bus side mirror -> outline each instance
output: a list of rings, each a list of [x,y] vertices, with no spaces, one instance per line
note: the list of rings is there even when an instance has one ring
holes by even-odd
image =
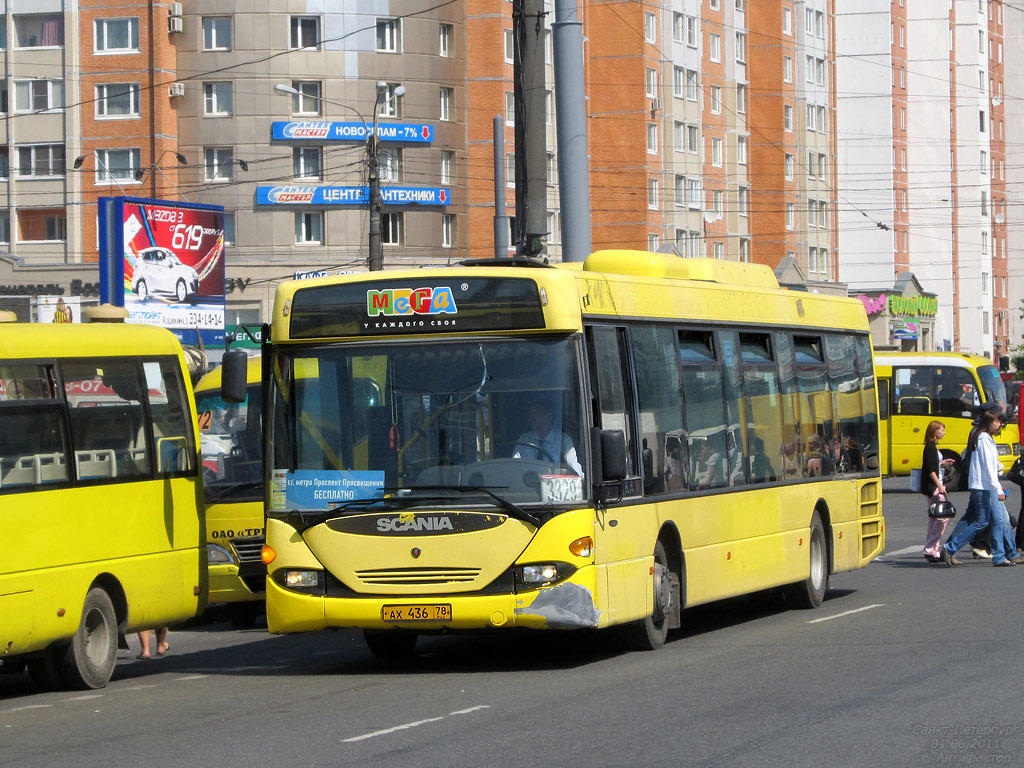
[[[624,480],[627,475],[627,461],[625,437],[623,430],[600,430],[600,452],[601,458],[602,480],[606,482],[614,482]]]
[[[221,399],[228,403],[241,403],[245,401],[247,392],[247,375],[248,357],[245,352],[239,349],[225,351],[222,361],[221,386]]]

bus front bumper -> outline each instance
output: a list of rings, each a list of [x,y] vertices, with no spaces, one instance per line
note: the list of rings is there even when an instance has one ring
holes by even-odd
[[[598,568],[587,565],[559,583],[516,593],[425,596],[396,596],[338,597],[303,594],[282,587],[271,578],[267,580],[267,606],[268,628],[271,633],[291,633],[329,628],[352,627],[375,629],[398,628],[427,631],[521,627],[544,629],[575,629],[601,626],[601,613],[598,609]],[[445,615],[445,619],[407,618],[416,615],[434,616]]]

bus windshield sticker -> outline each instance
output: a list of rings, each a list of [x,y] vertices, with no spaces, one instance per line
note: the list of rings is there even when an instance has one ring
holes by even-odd
[[[271,510],[323,510],[334,504],[363,499],[380,498],[384,496],[385,475],[383,471],[284,470],[274,469],[272,475]]]
[[[582,478],[576,475],[541,475],[541,499],[545,502],[574,502],[583,500],[583,493]]]

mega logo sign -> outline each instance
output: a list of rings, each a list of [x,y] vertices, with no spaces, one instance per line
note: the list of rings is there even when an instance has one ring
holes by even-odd
[[[372,318],[380,315],[391,316],[457,314],[457,309],[451,289],[446,287],[424,287],[413,289],[367,290],[367,315]]]
[[[225,306],[224,221],[223,207],[166,201],[118,197],[100,199],[101,299],[127,308],[129,315],[128,322],[157,325],[170,329],[185,343],[223,343]]]

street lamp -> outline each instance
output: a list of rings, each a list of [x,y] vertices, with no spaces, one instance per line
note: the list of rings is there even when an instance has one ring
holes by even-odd
[[[116,177],[112,174],[110,170],[95,151],[91,151],[77,157],[74,161],[73,166],[74,170],[80,170],[85,160],[89,155],[93,156],[97,164],[107,175],[114,183],[120,191],[123,196],[128,197],[129,195],[121,185]]]
[[[387,96],[388,84],[380,80],[376,84],[376,96],[372,118],[372,125],[368,125],[360,112],[348,104],[309,94],[301,94],[305,97],[350,110],[359,117],[366,135],[369,199],[369,252],[368,267],[370,271],[383,271],[383,246],[381,234],[381,203],[379,160],[379,141],[377,135],[378,120],[381,112],[388,102],[400,97],[407,93],[404,85],[397,86],[391,95]],[[275,84],[274,89],[280,92],[299,96],[299,91],[293,87],[283,84]]]

